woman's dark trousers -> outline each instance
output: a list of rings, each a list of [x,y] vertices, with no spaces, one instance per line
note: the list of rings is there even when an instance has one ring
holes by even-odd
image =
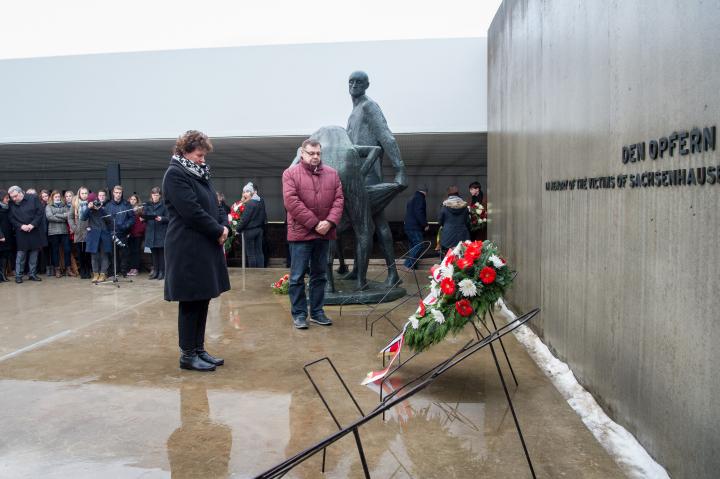
[[[153,269],[156,275],[159,275],[165,271],[164,252],[164,248],[151,248]]]
[[[204,340],[208,310],[210,299],[205,300],[193,301],[179,301],[179,307],[178,322],[179,346],[184,354],[193,354],[199,350],[204,350]]]
[[[131,236],[128,238],[129,260],[129,268],[134,270],[140,271],[141,267],[141,263],[140,260],[141,256],[141,252],[143,248],[143,237],[135,237]]]

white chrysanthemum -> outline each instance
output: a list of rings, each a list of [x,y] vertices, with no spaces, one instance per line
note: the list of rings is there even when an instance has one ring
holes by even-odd
[[[434,321],[435,321],[440,324],[444,323],[445,322],[445,318],[442,312],[438,309],[433,308],[430,311],[433,317]]]
[[[492,255],[488,258],[490,262],[492,262],[495,268],[498,269],[504,266],[506,266],[505,265],[500,258],[496,255]]]
[[[414,316],[408,317],[413,329],[418,329],[419,325],[419,320]]]
[[[474,282],[470,279],[466,278],[459,282],[458,285],[461,292],[464,297],[472,297],[476,296],[477,292],[477,288]]]

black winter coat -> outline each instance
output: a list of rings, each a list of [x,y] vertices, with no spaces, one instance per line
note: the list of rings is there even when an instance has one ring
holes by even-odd
[[[443,248],[453,248],[461,241],[470,240],[469,223],[469,213],[466,202],[457,196],[451,196],[444,201],[439,216],[438,222],[442,226],[440,243]]]
[[[0,207],[0,236],[4,237],[6,241],[0,241],[0,252],[12,250],[14,243],[14,234],[12,226],[9,219],[9,209]]]
[[[143,209],[143,215],[146,221],[145,242],[145,246],[149,248],[161,248],[165,247],[166,235],[169,221],[167,209],[163,201],[156,203],[148,203]],[[161,221],[156,221],[154,217],[161,216]]]
[[[245,210],[240,217],[237,228],[238,232],[255,228],[263,228],[267,220],[264,201],[251,200],[245,203]]]
[[[34,195],[28,195],[26,194],[20,204],[10,203],[10,221],[16,232],[16,242],[18,251],[29,251],[43,248],[48,245],[45,217],[45,208],[41,201]],[[30,224],[34,226],[33,230],[29,232],[25,232],[21,230],[21,225]]]
[[[218,205],[215,191],[210,182],[189,172],[176,160],[172,160],[164,176],[162,187],[165,197],[169,220],[165,243],[165,252],[166,274],[164,286],[164,296],[166,301],[194,301],[211,299],[230,289],[229,277],[223,247],[217,242],[223,232],[223,223],[227,222],[225,214]]]
[[[423,231],[427,225],[426,206],[426,198],[424,194],[419,191],[416,191],[413,196],[408,202],[406,206],[406,212],[404,222],[404,228],[407,230],[412,230]]]

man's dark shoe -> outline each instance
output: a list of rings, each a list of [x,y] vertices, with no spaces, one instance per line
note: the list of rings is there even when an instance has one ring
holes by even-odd
[[[160,271],[157,276],[156,279],[159,280],[164,280],[165,278],[165,273],[164,271]]]
[[[215,357],[211,355],[203,349],[198,349],[197,354],[199,358],[208,363],[216,366],[220,366],[224,365],[224,359]]]
[[[322,314],[315,316],[310,319],[311,322],[324,326],[328,326],[332,325],[332,320],[323,314]]]
[[[180,356],[179,363],[180,368],[188,370],[194,370],[204,372],[213,371],[216,369],[215,365],[206,362],[199,357],[194,351],[190,353],[183,351]]]
[[[42,279],[36,275],[31,275],[30,277],[29,275],[29,280],[32,281],[38,281],[38,282],[42,281]]]
[[[157,271],[153,269],[148,277],[148,279],[156,279],[158,275],[158,273]]]
[[[306,318],[302,317],[294,317],[293,320],[294,327],[297,329],[306,329],[308,328],[308,324]]]
[[[16,276],[15,281],[18,285],[19,284],[23,283],[23,281],[22,277]]]

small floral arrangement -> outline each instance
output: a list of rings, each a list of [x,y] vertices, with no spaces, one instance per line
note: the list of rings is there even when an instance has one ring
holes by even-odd
[[[424,350],[433,344],[441,342],[450,333],[457,334],[475,314],[481,317],[503,296],[512,283],[514,273],[499,254],[497,246],[489,241],[466,241],[460,243],[447,253],[441,264],[433,266],[430,271],[431,282],[429,295],[420,302],[419,308],[409,319],[404,332],[404,343],[417,352]]]
[[[272,292],[278,294],[284,295],[288,294],[289,282],[289,274],[286,274],[280,278],[277,282],[271,284]]]
[[[228,214],[228,220],[230,227],[229,235],[224,244],[225,253],[228,253],[232,247],[237,231],[238,224],[241,216],[245,209],[245,205],[241,201],[237,201],[231,206],[231,210]]]
[[[476,202],[468,206],[470,214],[470,227],[471,231],[476,231],[481,229],[486,226],[487,220],[487,212],[481,203]]]

